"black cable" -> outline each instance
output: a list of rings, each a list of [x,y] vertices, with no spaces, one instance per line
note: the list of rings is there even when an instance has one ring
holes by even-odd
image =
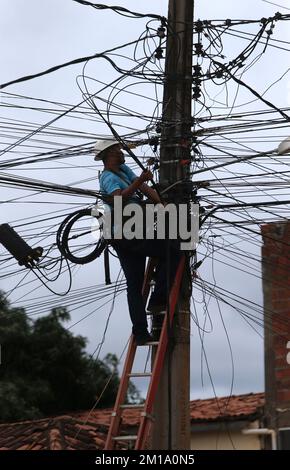
[[[114,11],[115,13],[120,14],[123,16],[129,16],[123,14],[126,13],[130,15],[132,15],[128,17],[145,18],[147,17],[162,21],[165,24],[167,20],[166,19],[165,17],[159,15],[153,14],[145,14],[129,10],[123,7],[117,6],[110,6],[102,4],[95,4],[91,2],[83,0],[72,0],[83,5],[91,6],[92,7],[98,10],[102,10],[109,9]]]
[[[107,244],[103,237],[100,238],[92,252],[85,256],[79,257],[72,253],[69,247],[69,240],[76,238],[76,236],[71,236],[70,238],[70,233],[74,224],[80,219],[88,216],[92,216],[92,209],[82,209],[71,214],[67,216],[61,224],[57,232],[56,239],[57,246],[62,255],[67,259],[73,263],[78,264],[86,264],[93,261],[99,257],[105,248]],[[95,217],[99,218],[103,216],[100,212],[97,217],[95,214]]]
[[[0,90],[5,88],[8,86],[18,83],[26,81],[46,75],[66,67],[72,65],[78,64],[92,60],[96,58],[102,58],[106,60],[120,73],[125,73],[120,69],[118,68],[114,61],[109,58],[105,54],[136,43],[136,41],[133,41],[107,50],[102,53],[97,53],[90,56],[83,57],[75,59],[65,63],[51,67],[44,71],[34,74],[26,76],[1,84],[0,85]]]

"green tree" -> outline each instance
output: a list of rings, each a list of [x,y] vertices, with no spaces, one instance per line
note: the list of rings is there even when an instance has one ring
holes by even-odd
[[[107,355],[103,361],[93,359],[86,353],[86,339],[81,336],[75,336],[64,327],[63,323],[70,319],[69,314],[65,308],[53,309],[50,314],[32,321],[26,316],[24,308],[12,308],[0,291],[0,339],[2,355],[2,363],[0,367],[0,421],[4,422],[22,419],[30,419],[77,410],[90,409],[99,397],[98,407],[108,407],[113,405],[119,383],[117,357],[112,354]],[[141,398],[135,387],[131,385],[128,395],[129,400],[137,401]],[[103,394],[104,387],[109,382]]]

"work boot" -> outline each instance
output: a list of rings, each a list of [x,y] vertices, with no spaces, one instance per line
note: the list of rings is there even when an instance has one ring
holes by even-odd
[[[134,335],[135,343],[136,341],[137,346],[140,346],[148,343],[153,341],[153,338],[147,330],[142,333]]]

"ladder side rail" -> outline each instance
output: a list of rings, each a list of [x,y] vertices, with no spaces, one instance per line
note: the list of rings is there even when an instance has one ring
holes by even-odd
[[[112,450],[115,448],[116,442],[113,438],[118,435],[121,424],[122,416],[122,410],[121,406],[123,405],[125,400],[131,373],[133,365],[136,352],[136,344],[134,340],[133,335],[131,335],[129,342],[126,358],[124,365],[116,398],[112,414],[109,428],[105,446],[105,450]],[[156,261],[150,258],[147,264],[143,285],[142,292],[145,302],[149,294],[150,288],[150,281],[152,277],[153,270],[156,264]]]
[[[144,407],[144,411],[142,415],[137,438],[135,446],[135,450],[142,450],[150,429],[151,421],[150,417],[153,410],[153,406],[159,382],[160,373],[162,369],[164,362],[168,341],[167,322],[165,317],[164,319],[162,329],[154,363],[152,374]],[[185,263],[185,257],[183,256],[180,261],[170,295],[169,316],[169,323],[172,324],[173,319],[178,299]]]

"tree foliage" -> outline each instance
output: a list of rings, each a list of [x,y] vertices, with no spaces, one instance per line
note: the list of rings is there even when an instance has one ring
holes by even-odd
[[[75,410],[79,411],[91,408],[101,395],[98,407],[108,407],[113,405],[119,383],[118,372],[118,361],[116,356],[112,354],[107,355],[104,361],[92,359],[85,350],[87,340],[81,336],[75,336],[64,327],[63,323],[70,319],[68,311],[64,308],[53,309],[50,314],[33,321],[27,317],[24,308],[12,308],[0,291],[0,330],[1,356],[0,379],[1,383],[0,392],[0,421],[5,422],[23,419],[34,419],[49,415],[58,414]],[[135,401],[140,398],[136,388],[131,386],[128,397]],[[102,395],[104,387],[110,378],[109,384]]]

